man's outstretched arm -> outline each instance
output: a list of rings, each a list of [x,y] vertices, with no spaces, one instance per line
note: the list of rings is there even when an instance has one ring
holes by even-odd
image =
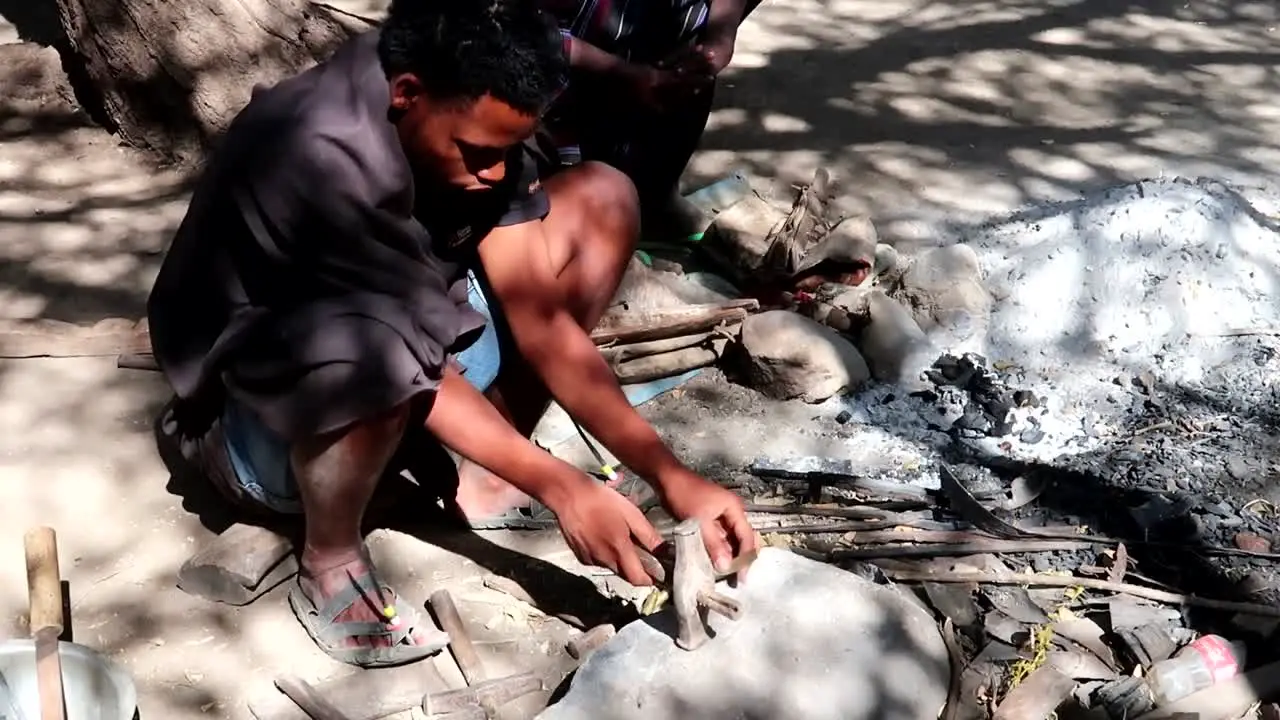
[[[583,327],[570,312],[551,261],[542,223],[530,222],[496,229],[481,243],[480,252],[487,277],[499,299],[519,352],[561,406],[609,449],[628,468],[652,484],[668,509],[680,518],[697,516],[718,526],[723,534],[707,529],[708,548],[717,562],[728,562],[734,545],[743,550],[754,547],[756,540],[737,497],[686,468],[668,448],[651,425],[630,405],[614,374]]]

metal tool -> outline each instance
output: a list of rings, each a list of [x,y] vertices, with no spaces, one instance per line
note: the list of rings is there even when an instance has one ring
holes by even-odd
[[[713,611],[731,620],[737,620],[743,611],[738,601],[715,591],[715,581],[728,573],[718,575],[714,569],[702,538],[700,520],[690,519],[682,522],[673,530],[672,540],[650,553],[641,548],[638,553],[645,568],[657,585],[666,587],[670,593],[677,620],[677,645],[686,650],[695,650],[711,638],[707,626],[707,612]],[[735,561],[735,573],[753,559],[753,555]]]

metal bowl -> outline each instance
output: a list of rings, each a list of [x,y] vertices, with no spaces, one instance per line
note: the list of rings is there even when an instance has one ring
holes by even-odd
[[[60,652],[67,720],[134,720],[137,710],[137,693],[132,679],[116,664],[89,648],[75,643],[60,642]],[[0,720],[38,720],[40,716],[34,641],[29,640],[11,640],[0,643]]]

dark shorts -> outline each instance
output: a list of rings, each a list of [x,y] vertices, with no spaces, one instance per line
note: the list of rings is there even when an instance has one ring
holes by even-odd
[[[235,502],[277,513],[296,514],[303,512],[300,497],[290,466],[289,442],[269,428],[255,413],[242,403],[228,399],[220,416],[207,433],[189,442],[182,454],[225,495]],[[480,337],[471,345],[453,358],[463,371],[464,377],[479,391],[486,392],[495,381],[501,366],[502,348],[494,321],[501,318],[496,304],[490,305],[474,274],[468,273],[468,300],[488,321]]]

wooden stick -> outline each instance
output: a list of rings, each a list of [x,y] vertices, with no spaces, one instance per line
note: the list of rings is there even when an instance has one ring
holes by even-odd
[[[899,529],[877,529],[865,531],[851,530],[852,536],[845,541],[857,545],[872,545],[898,543],[942,544],[959,544],[1000,540],[984,532],[963,530],[938,530],[903,527]]]
[[[879,520],[891,518],[895,513],[877,508],[863,507],[826,507],[810,505],[776,505],[746,504],[745,508],[747,512],[754,513],[806,515],[817,517],[829,517],[849,519],[864,519]]]
[[[747,298],[718,303],[683,305],[672,307],[630,310],[623,305],[608,309],[594,331],[614,330],[622,328],[632,328],[673,322],[701,317],[715,310],[732,309],[741,309],[749,311],[759,310],[760,305],[757,299]]]
[[[575,660],[583,660],[590,654],[613,638],[616,633],[615,625],[610,624],[602,624],[569,639],[566,644],[566,652]]]
[[[613,345],[600,348],[601,353],[611,365],[625,362],[639,358],[666,353],[687,348],[699,346],[717,334],[709,331],[665,339],[638,343]]]
[[[942,636],[950,661],[950,669],[948,689],[948,697],[940,720],[956,720],[961,700],[962,680],[966,659],[957,639],[953,621],[951,617],[945,617],[941,631]]]
[[[112,318],[87,327],[68,323],[46,320],[18,323],[0,323],[0,358],[67,357],[110,356],[122,354],[149,353],[152,349],[146,322]]]
[[[638,343],[687,335],[708,330],[723,323],[727,325],[739,323],[747,317],[748,310],[740,308],[716,308],[697,317],[651,324],[646,326],[635,326],[593,331],[591,338],[598,345],[614,342],[623,343]]]
[[[310,684],[295,676],[283,676],[275,678],[274,685],[309,716],[315,720],[349,720],[348,716],[317,692]]]
[[[425,693],[445,691],[447,687],[435,664],[427,662],[383,669],[374,672],[358,671],[311,684],[316,691],[352,720],[376,720],[401,713],[421,704]],[[250,715],[257,720],[306,720],[307,714],[296,703],[281,692],[272,691],[259,693],[249,700]]]
[[[710,347],[693,347],[644,357],[612,366],[620,384],[636,384],[679,375],[689,371],[714,365],[722,355],[728,342],[726,338],[718,338],[709,342]]]
[[[122,369],[131,369],[157,372],[162,370],[152,354],[147,353],[145,354],[122,354],[117,357],[117,368]]]
[[[920,519],[899,519],[895,520],[853,521],[821,524],[777,525],[767,526],[753,523],[753,527],[757,532],[785,534],[809,534],[856,533],[855,537],[850,540],[854,543],[878,544],[898,541],[903,542],[953,542],[962,541],[961,537],[957,536],[949,540],[939,539],[931,539],[932,536],[910,537],[907,530],[915,530],[949,533],[962,532],[961,523]],[[883,536],[878,535],[881,531],[885,531]]]
[[[47,526],[30,530],[25,534],[24,543],[29,591],[29,623],[31,634],[35,641],[37,682],[41,720],[65,720],[65,706],[59,644],[59,638],[64,628],[62,592],[55,531]]]
[[[429,598],[430,607],[438,624],[450,637],[450,649],[469,687],[486,680],[482,663],[473,645],[450,593],[444,588],[433,593]]]
[[[831,551],[828,556],[833,560],[868,559],[914,557],[950,557],[991,553],[1045,552],[1082,550],[1092,547],[1093,543],[1078,541],[1046,540],[1005,540],[993,539],[951,544],[904,546],[883,546]]]
[[[1218,600],[1179,593],[1170,592],[1124,583],[1117,583],[1098,579],[1040,574],[994,573],[978,572],[924,572],[881,568],[885,575],[894,580],[904,582],[974,583],[983,584],[1039,586],[1044,587],[1080,587],[1091,590],[1124,594],[1166,604],[1184,605],[1219,611],[1280,618],[1280,607],[1276,607],[1249,603]]]

